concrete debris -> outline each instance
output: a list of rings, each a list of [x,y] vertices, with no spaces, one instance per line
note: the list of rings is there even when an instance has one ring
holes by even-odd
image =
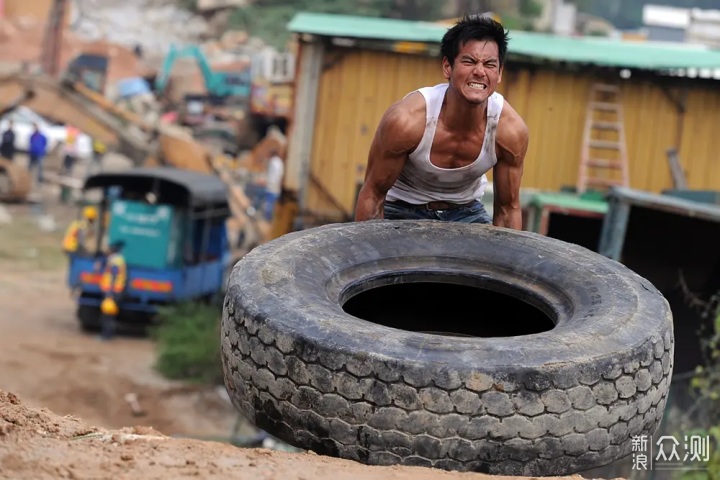
[[[0,205],[0,226],[4,225],[8,225],[11,224],[13,219],[11,214],[9,212],[4,206]]]
[[[52,215],[47,214],[41,215],[38,219],[38,226],[41,231],[46,232],[52,232],[57,231],[58,227],[57,223]]]
[[[130,48],[103,40],[91,41],[83,40],[72,32],[66,30],[63,35],[60,53],[61,68],[65,69],[73,58],[83,53],[89,54],[104,55],[110,59],[108,70],[108,84],[113,84],[119,80],[130,77],[144,76],[151,72],[151,68],[145,65],[138,59]],[[0,63],[18,65],[29,65],[37,64],[41,56],[42,43],[47,23],[30,17],[0,18]]]

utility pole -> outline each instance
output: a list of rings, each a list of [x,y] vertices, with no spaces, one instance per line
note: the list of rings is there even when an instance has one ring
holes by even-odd
[[[54,0],[49,16],[43,40],[41,56],[40,62],[43,72],[47,75],[55,77],[59,74],[60,68],[60,58],[63,35],[64,23],[68,2],[67,0]]]

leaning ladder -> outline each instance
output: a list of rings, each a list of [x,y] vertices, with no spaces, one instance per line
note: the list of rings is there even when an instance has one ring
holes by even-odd
[[[629,172],[622,106],[619,86],[595,82],[591,86],[587,110],[577,185],[577,191],[580,195],[591,187],[600,188],[614,186],[622,186],[629,187]],[[595,135],[597,131],[617,131],[617,140],[598,139]],[[616,151],[615,159],[602,158],[594,157],[593,151]],[[611,119],[598,120],[596,115],[611,114]],[[619,177],[611,175],[613,171],[619,173]]]

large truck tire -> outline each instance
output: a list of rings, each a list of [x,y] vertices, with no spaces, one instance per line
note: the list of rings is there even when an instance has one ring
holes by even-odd
[[[100,319],[101,313],[98,307],[80,304],[77,309],[77,316],[81,330],[84,332],[97,332],[101,330],[101,323]]]
[[[406,465],[507,475],[567,475],[608,464],[630,454],[633,435],[654,434],[663,417],[673,366],[674,342],[672,316],[667,302],[651,283],[618,263],[583,248],[535,234],[479,225],[425,221],[371,221],[328,226],[292,233],[253,249],[234,267],[224,304],[221,339],[225,384],[235,406],[255,425],[293,446],[373,465]],[[417,282],[432,282],[437,292],[414,296],[406,306],[419,316],[431,310],[432,326],[413,324],[413,319],[386,326],[357,318],[344,310],[353,298],[391,286],[422,286]],[[521,335],[511,329],[528,318],[527,310],[517,310],[514,319],[500,295],[494,302],[476,303],[463,319],[452,308],[463,296],[442,294],[439,285],[474,286],[514,298],[552,318],[549,330]],[[462,333],[469,328],[495,328],[495,337],[484,339]],[[353,307],[401,312],[389,302],[378,306],[369,300]]]

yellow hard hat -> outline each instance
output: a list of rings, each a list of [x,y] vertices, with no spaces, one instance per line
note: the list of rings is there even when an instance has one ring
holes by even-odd
[[[88,206],[83,209],[83,215],[86,219],[91,220],[95,220],[97,217],[97,212],[96,208],[91,206]]]
[[[114,316],[118,314],[119,310],[117,304],[112,298],[108,297],[102,301],[101,306],[101,310],[103,314],[108,315]]]

